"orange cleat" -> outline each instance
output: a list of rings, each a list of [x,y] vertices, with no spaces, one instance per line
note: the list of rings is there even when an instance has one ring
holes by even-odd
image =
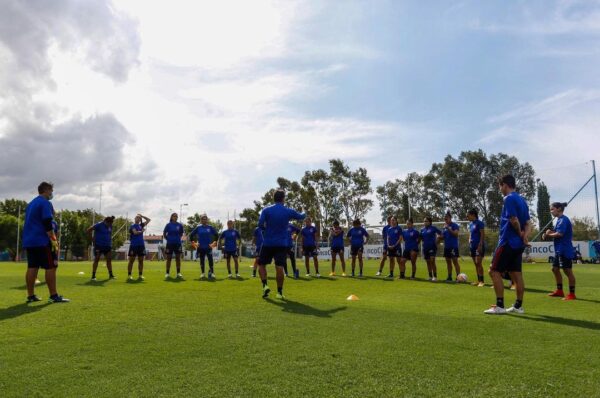
[[[576,297],[574,293],[569,293],[567,296],[562,299],[562,300],[567,301],[576,300]]]
[[[565,297],[564,292],[563,290],[558,290],[558,289],[553,292],[548,294],[548,296],[553,297]]]

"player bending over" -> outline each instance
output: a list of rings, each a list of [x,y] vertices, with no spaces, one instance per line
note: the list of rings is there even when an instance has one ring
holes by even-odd
[[[369,236],[366,230],[362,227],[360,219],[353,220],[353,227],[348,231],[347,236],[350,240],[351,246],[352,268],[352,277],[356,276],[355,275],[355,270],[357,256],[359,261],[359,277],[363,277],[363,259],[364,245],[368,240]]]
[[[572,242],[572,237],[573,233],[570,219],[564,215],[564,210],[567,206],[567,203],[553,202],[550,208],[551,215],[556,218],[556,223],[554,229],[544,232],[541,239],[554,239],[554,244],[555,254],[552,269],[556,282],[556,290],[548,295],[552,297],[564,297],[563,300],[576,300],[575,291],[576,280],[572,268],[575,255]],[[565,297],[563,289],[563,279],[560,270],[562,269],[568,279],[569,285],[569,294]]]

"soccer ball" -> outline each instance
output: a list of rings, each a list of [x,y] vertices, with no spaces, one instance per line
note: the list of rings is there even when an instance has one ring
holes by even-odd
[[[464,273],[460,273],[457,277],[457,281],[460,283],[466,283],[468,280],[468,278],[466,274]]]

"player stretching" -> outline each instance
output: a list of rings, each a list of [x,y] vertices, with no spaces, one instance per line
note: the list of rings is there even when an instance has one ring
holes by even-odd
[[[201,273],[200,279],[205,278],[205,264],[207,258],[208,260],[209,268],[208,279],[214,279],[214,261],[212,251],[213,247],[216,245],[219,234],[213,226],[208,224],[208,217],[205,215],[201,215],[200,224],[189,234],[190,240],[197,236],[198,242],[197,255],[200,259]]]
[[[400,260],[400,268],[401,272],[405,272],[406,266],[406,262],[410,259],[412,267],[410,279],[414,280],[416,276],[416,265],[420,239],[420,235],[418,231],[414,229],[413,219],[409,218],[407,221],[407,228],[403,232],[403,239],[405,243],[404,250],[402,254],[402,258]]]
[[[470,236],[469,244],[470,248],[470,253],[475,265],[477,276],[477,282],[472,284],[480,287],[484,287],[483,259],[485,255],[485,224],[478,217],[478,212],[476,209],[472,209],[467,212],[467,217],[470,222],[469,226]]]
[[[258,265],[258,261],[262,247],[264,239],[263,238],[263,232],[260,228],[256,227],[254,231],[253,236],[253,242],[252,242],[255,247],[255,252],[254,257],[255,257],[253,266],[252,277],[256,277],[256,274]]]
[[[111,216],[104,219],[104,220],[90,227],[86,231],[91,239],[93,231],[94,253],[94,257],[91,281],[96,281],[96,274],[100,258],[103,254],[106,260],[106,264],[110,279],[117,279],[113,273],[112,264],[112,227],[115,217]]]
[[[294,278],[297,279],[299,278],[299,271],[296,266],[296,258],[294,242],[296,241],[296,237],[300,232],[301,230],[293,224],[290,223],[287,228],[287,235],[288,239],[287,244],[288,251],[287,252],[287,256],[289,256],[292,268]],[[285,276],[289,276],[288,275],[287,261],[284,267],[284,272]]]
[[[433,282],[437,281],[437,269],[436,262],[437,246],[436,242],[443,233],[438,228],[432,225],[432,217],[425,217],[424,222],[424,226],[420,232],[420,237],[423,243],[423,254],[427,264],[429,277],[429,280]]]
[[[263,293],[262,297],[266,299],[271,291],[267,284],[267,275],[266,266],[274,260],[276,266],[277,298],[284,299],[283,291],[284,277],[284,268],[287,261],[289,235],[288,226],[291,219],[302,220],[306,217],[304,213],[299,213],[294,210],[284,206],[285,194],[283,190],[277,190],[274,194],[274,205],[263,209],[260,216],[258,225],[264,232],[264,241],[259,260],[259,273],[262,284]]]
[[[575,289],[576,282],[572,267],[574,252],[572,242],[572,225],[570,219],[564,215],[564,210],[567,206],[567,203],[556,202],[551,204],[550,211],[552,216],[556,218],[556,222],[554,230],[547,231],[542,235],[542,239],[552,238],[554,241],[555,255],[552,270],[556,280],[556,290],[548,295],[552,297],[564,297],[563,300],[576,300]],[[562,269],[568,279],[569,285],[569,294],[565,297],[563,289],[563,279],[560,270]]]
[[[336,220],[333,222],[333,226],[330,230],[330,234],[332,263],[331,274],[330,272],[329,276],[335,276],[336,257],[339,257],[342,269],[342,276],[345,277],[346,275],[345,271],[344,244],[344,230],[340,226],[340,222]]]
[[[133,264],[137,256],[138,259],[138,280],[144,280],[143,271],[145,253],[145,245],[143,235],[146,226],[152,220],[138,213],[134,219],[135,223],[129,227],[130,239],[128,270],[128,280],[133,280],[132,274]]]
[[[392,217],[390,221],[390,226],[387,231],[387,255],[390,261],[390,270],[389,274],[386,278],[393,278],[394,269],[395,267],[396,259],[400,257],[402,246],[401,248],[402,233],[403,233],[402,229],[398,224],[396,217]],[[400,273],[400,277],[404,279],[404,273],[401,269]]]
[[[359,264],[359,277],[363,277],[363,257],[364,245],[368,240],[369,236],[366,230],[362,227],[360,219],[353,220],[353,227],[348,231],[347,236],[350,240],[351,245],[352,267],[352,277],[356,276],[355,275],[355,271],[356,259],[358,256]]]
[[[446,281],[447,282],[453,282],[452,273],[452,265],[454,265],[457,277],[460,273],[460,266],[458,262],[459,252],[459,246],[458,242],[459,228],[458,224],[452,222],[452,217],[450,212],[446,212],[444,219],[445,223],[442,234],[444,242],[444,255],[447,266],[448,275]]]
[[[531,228],[530,216],[526,201],[515,191],[516,184],[513,175],[504,175],[499,181],[499,188],[504,197],[504,202],[501,215],[499,240],[489,272],[492,278],[496,295],[496,304],[483,313],[494,315],[506,314],[507,312],[516,313],[524,313],[523,307],[524,285],[522,274],[522,253],[528,244],[528,238]],[[504,306],[504,288],[501,274],[505,272],[509,272],[511,278],[516,285],[517,299],[513,306],[506,310]]]
[[[318,232],[316,227],[312,225],[312,221],[310,217],[307,217],[305,221],[305,227],[301,231],[302,239],[303,255],[305,259],[306,273],[307,271],[306,277],[310,277],[310,257],[312,257],[314,262],[315,272],[315,277],[319,278],[320,276],[318,265],[318,251],[316,245],[317,240],[318,242]]]
[[[56,272],[58,265],[58,258],[57,254],[59,249],[56,236],[52,228],[53,212],[53,207],[50,201],[53,197],[53,185],[43,181],[38,187],[39,195],[28,204],[25,210],[25,218],[23,230],[23,246],[26,250],[28,266],[26,274],[27,303],[41,301],[39,297],[35,295],[34,290],[35,282],[40,268],[45,269],[45,279],[50,295],[49,302],[58,303],[71,301],[57,294],[56,285]]]
[[[219,243],[224,249],[224,254],[228,271],[228,276],[230,279],[234,277],[231,271],[231,257],[234,261],[235,270],[235,274],[236,278],[240,278],[239,270],[238,253],[238,248],[241,244],[241,236],[239,232],[234,228],[234,222],[230,220],[227,223],[227,229],[221,233],[219,239]]]
[[[392,216],[388,216],[387,219],[387,225],[383,227],[382,232],[383,245],[382,258],[380,262],[379,269],[377,273],[376,272],[376,276],[381,276],[387,257],[388,252],[387,239],[387,232],[390,227],[390,224]]]
[[[165,279],[170,279],[170,270],[172,257],[174,253],[175,255],[176,267],[178,279],[182,279],[181,269],[182,237],[184,233],[184,228],[182,224],[177,221],[178,217],[177,213],[171,213],[170,222],[165,225],[163,232],[163,237],[167,240],[166,249],[166,268]]]

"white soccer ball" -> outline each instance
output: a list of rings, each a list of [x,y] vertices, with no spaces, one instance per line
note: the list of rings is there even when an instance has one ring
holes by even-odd
[[[464,273],[459,273],[461,274],[457,275],[457,281],[460,283],[466,283],[468,280],[468,278],[466,274]]]

